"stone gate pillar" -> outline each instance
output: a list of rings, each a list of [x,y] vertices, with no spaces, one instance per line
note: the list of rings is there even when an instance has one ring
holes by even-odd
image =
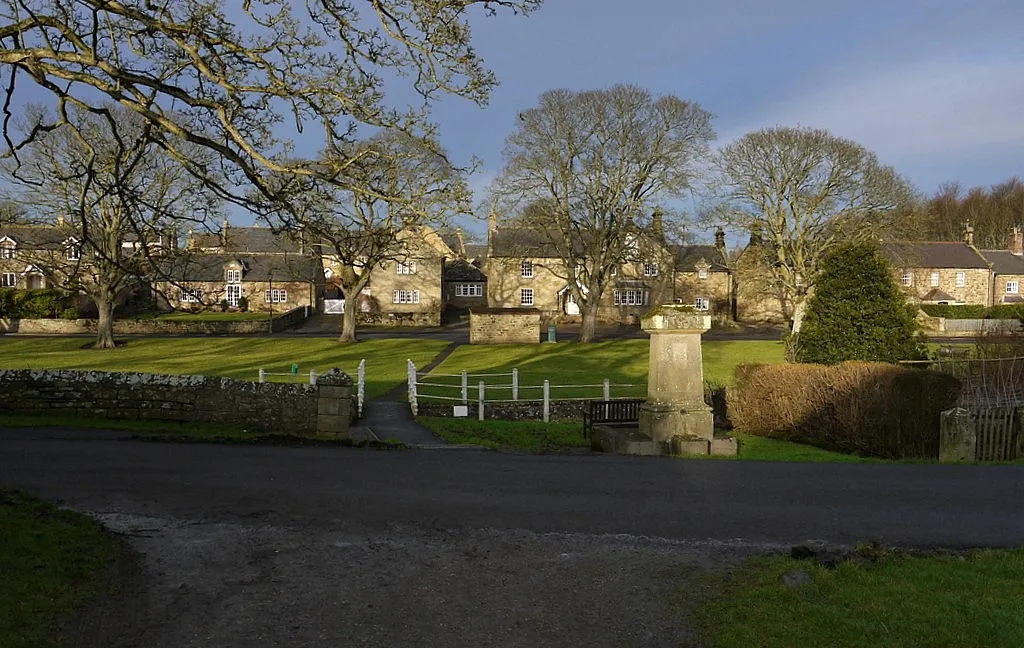
[[[651,334],[650,345],[648,383],[648,400],[640,409],[640,432],[656,442],[669,444],[676,436],[682,452],[708,454],[713,436],[713,410],[705,404],[701,344],[701,335],[711,327],[711,317],[696,312],[689,306],[666,304],[654,309],[642,319],[641,328]]]

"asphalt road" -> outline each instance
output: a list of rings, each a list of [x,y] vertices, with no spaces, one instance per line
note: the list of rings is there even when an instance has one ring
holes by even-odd
[[[870,539],[903,546],[1024,546],[1024,467],[790,464],[598,456],[549,456],[458,450],[373,451],[338,448],[286,448],[164,444],[117,440],[119,434],[35,430],[0,430],[0,484],[21,486],[90,513],[127,536],[144,557],[148,576],[145,621],[135,633],[121,633],[119,646],[562,646],[679,646],[691,640],[685,602],[697,572],[731,563],[749,554],[815,539],[843,545]]]

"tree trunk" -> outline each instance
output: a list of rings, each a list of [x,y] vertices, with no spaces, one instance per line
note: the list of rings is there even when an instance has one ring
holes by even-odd
[[[802,322],[806,312],[806,297],[801,297],[796,301],[794,302],[791,331],[795,334],[799,333],[802,326]]]
[[[345,301],[343,312],[343,320],[341,333],[338,342],[357,342],[356,323],[357,298],[362,289],[358,288],[347,290],[342,286],[342,291]]]
[[[592,305],[589,303],[585,305],[581,305],[581,326],[578,341],[582,343],[588,343],[593,342],[595,338],[598,309],[597,303]]]
[[[94,302],[97,306],[98,314],[97,335],[94,348],[99,349],[110,349],[115,348],[115,344],[113,336],[113,326],[114,318],[113,314],[114,308],[114,299],[103,297],[94,297]]]

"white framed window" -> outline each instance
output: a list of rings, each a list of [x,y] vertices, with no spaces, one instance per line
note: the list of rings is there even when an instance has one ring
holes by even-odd
[[[709,273],[709,267],[698,267],[698,278],[702,280],[708,279]]]
[[[1019,294],[1019,280],[1007,280],[1005,287],[1005,292],[1008,294]]]
[[[525,307],[534,305],[534,290],[530,288],[525,288],[520,290],[520,305]]]
[[[710,306],[710,302],[709,298],[705,297],[696,297],[694,301],[694,306],[695,310],[702,311],[708,311]]]
[[[615,305],[620,306],[643,306],[648,304],[649,295],[648,291],[639,289],[618,289],[613,292],[613,300]]]
[[[14,259],[16,256],[16,245],[13,241],[9,240],[0,241],[0,259]]]
[[[17,282],[17,278],[16,274],[12,273],[2,273],[0,276],[0,287],[16,287]]]
[[[483,285],[478,283],[459,283],[455,285],[455,293],[456,297],[483,297]]]
[[[902,276],[901,281],[902,281],[902,285],[908,287],[913,285],[913,272],[909,269],[905,268],[902,272]]]
[[[265,297],[265,303],[283,303],[287,302],[287,293],[286,289],[272,289],[264,291]]]
[[[420,304],[420,290],[393,290],[393,304]]]
[[[796,287],[804,287],[804,281],[802,273],[797,272],[794,276],[794,282]]]
[[[396,261],[396,274],[403,275],[409,275],[416,274],[417,269],[415,260],[403,261]]]
[[[228,284],[226,287],[226,300],[230,306],[234,307],[238,306],[241,295],[241,286],[238,284]]]
[[[966,272],[962,271],[958,271],[956,274],[956,287],[966,287]]]
[[[533,262],[529,260],[523,260],[521,263],[521,271],[520,276],[523,278],[534,278],[534,271]]]
[[[618,276],[619,272],[617,264],[616,266],[612,266],[610,270],[610,276],[614,277]]]
[[[938,270],[933,270],[930,274],[930,287],[939,287],[940,283],[940,274]]]
[[[232,284],[241,283],[241,270],[237,269],[229,269],[225,271],[225,279],[227,283]]]
[[[202,291],[199,289],[181,288],[179,300],[184,303],[197,303],[201,302],[202,296]]]
[[[644,276],[649,277],[653,277],[658,275],[659,271],[659,267],[657,263],[651,263],[645,262],[643,265],[643,272]]]
[[[81,249],[79,245],[73,243],[68,245],[65,249],[65,256],[66,260],[72,261],[76,261],[80,260],[81,256]]]

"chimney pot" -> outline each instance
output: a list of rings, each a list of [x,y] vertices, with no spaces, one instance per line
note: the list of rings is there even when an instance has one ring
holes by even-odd
[[[1012,230],[1010,252],[1019,256],[1024,255],[1024,229],[1016,225]]]

